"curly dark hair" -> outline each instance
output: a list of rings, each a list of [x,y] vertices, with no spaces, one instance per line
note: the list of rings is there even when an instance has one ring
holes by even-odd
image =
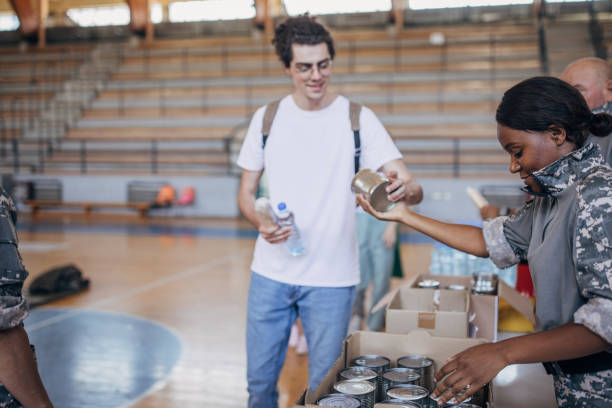
[[[311,45],[316,45],[325,42],[332,60],[333,60],[335,53],[333,41],[330,34],[324,26],[315,21],[315,17],[311,17],[307,14],[289,18],[275,29],[275,35],[272,41],[276,49],[276,53],[287,69],[293,59],[292,48],[292,44]]]
[[[560,126],[565,129],[567,140],[574,143],[578,147],[582,147],[590,133],[599,137],[607,136],[612,130],[612,116],[604,113],[596,114],[591,113],[584,99],[578,90],[561,80],[553,77],[534,77],[522,81],[505,92],[496,112],[496,120],[499,124],[516,130],[541,132],[547,130],[552,125]]]

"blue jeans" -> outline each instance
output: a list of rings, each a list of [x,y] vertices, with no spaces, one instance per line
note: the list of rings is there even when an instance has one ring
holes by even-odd
[[[367,330],[378,331],[382,330],[385,324],[385,308],[380,310],[373,314],[369,312],[389,290],[394,263],[394,247],[387,248],[381,239],[388,223],[377,219],[365,213],[356,213],[356,225],[359,248],[359,254],[361,277],[361,281],[357,288],[356,300],[353,311],[357,316],[364,317],[364,303],[366,290],[370,283],[373,283],[372,304],[368,308],[366,326]]]
[[[308,345],[309,359],[309,388],[315,389],[341,353],[342,343],[346,335],[355,293],[355,287],[319,287],[290,285],[266,278],[252,271],[247,306],[247,375],[249,398],[248,408],[276,408],[278,397],[277,382],[286,354],[291,327],[299,315]]]

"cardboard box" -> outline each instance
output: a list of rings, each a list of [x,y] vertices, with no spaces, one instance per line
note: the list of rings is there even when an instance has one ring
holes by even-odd
[[[470,304],[469,292],[465,291],[422,289],[403,287],[396,291],[386,310],[386,333],[406,333],[418,328],[426,330],[435,336],[456,337],[468,337],[468,319]]]
[[[479,339],[440,337],[433,336],[425,330],[418,329],[406,334],[393,334],[377,332],[356,332],[346,338],[343,345],[343,352],[329,371],[316,390],[307,389],[294,405],[295,408],[301,408],[305,407],[314,408],[317,400],[331,392],[333,385],[337,380],[338,372],[342,369],[348,367],[354,358],[367,354],[375,354],[385,356],[391,360],[391,367],[395,367],[398,358],[408,355],[424,355],[433,359],[435,365],[434,369],[440,368],[448,358],[468,348],[486,342]],[[480,394],[483,405],[492,401],[491,385],[487,385]]]
[[[528,319],[535,326],[536,321],[531,300],[500,280],[498,286],[498,295],[476,295],[469,293],[469,309],[470,337],[480,338],[490,341],[497,341],[498,319],[498,296],[506,300],[510,305]],[[416,288],[419,281],[427,279],[433,279],[440,282],[440,288],[444,288],[450,285],[462,285],[471,290],[471,276],[463,275],[440,275],[420,274],[407,279],[407,283],[384,296],[378,304],[374,307],[373,311],[386,307],[388,312],[391,303],[398,293],[406,288]],[[403,324],[411,324],[407,321],[403,322],[394,321],[392,327],[387,327],[387,333],[393,330],[402,331],[397,328]],[[418,291],[427,289],[414,289]]]

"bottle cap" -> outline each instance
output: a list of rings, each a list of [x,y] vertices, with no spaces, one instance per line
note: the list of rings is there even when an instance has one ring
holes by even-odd
[[[280,202],[277,206],[278,210],[280,211],[284,211],[286,208],[286,203],[284,202]]]

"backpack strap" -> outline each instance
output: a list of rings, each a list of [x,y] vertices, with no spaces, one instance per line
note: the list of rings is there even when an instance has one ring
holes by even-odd
[[[277,100],[268,104],[265,109],[262,126],[262,149],[264,148],[267,141],[268,136],[269,136],[272,124],[277,111],[281,100]]]
[[[360,163],[361,148],[360,135],[360,114],[362,106],[360,104],[350,101],[349,110],[349,115],[351,124],[351,128],[353,132],[354,138],[355,149],[354,158],[354,170],[356,174],[359,171]]]

